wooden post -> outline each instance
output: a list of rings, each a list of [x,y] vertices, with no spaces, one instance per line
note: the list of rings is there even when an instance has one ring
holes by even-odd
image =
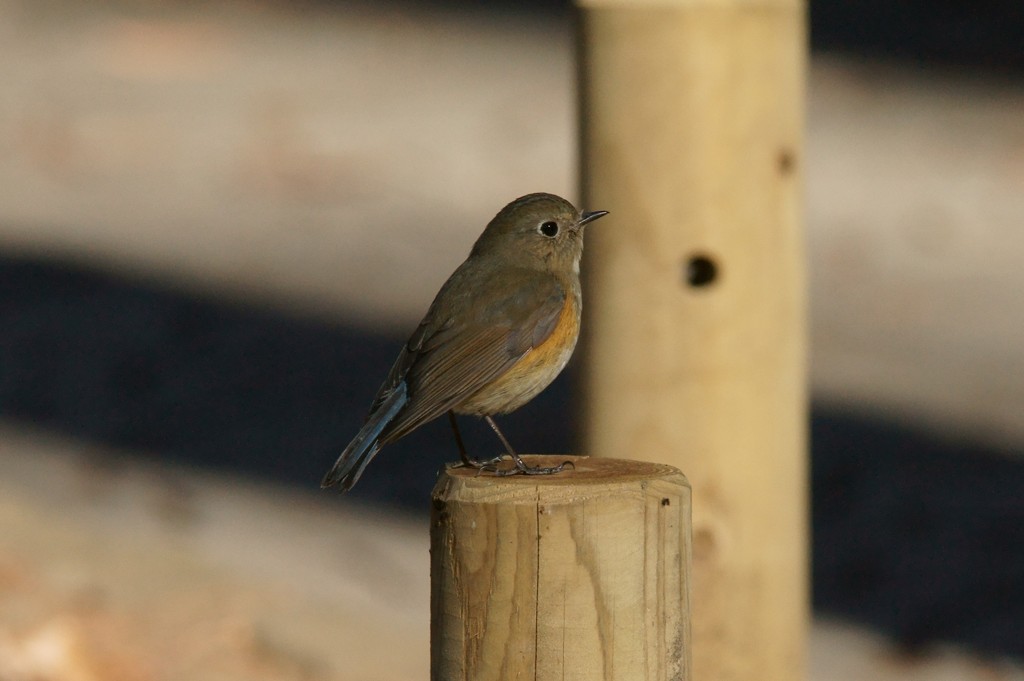
[[[683,474],[669,466],[632,461],[560,456],[529,456],[529,463],[551,465],[571,459],[577,467],[552,476],[519,476],[499,478],[464,468],[447,468],[434,488],[431,533],[431,681],[689,681],[689,624],[688,591],[690,489]]]
[[[800,207],[805,50],[804,3],[800,0],[664,0],[644,2],[581,0],[582,166],[586,207],[611,210],[610,216],[588,231],[584,313],[587,449],[596,456],[636,455],[678,466],[693,484],[694,512],[693,648],[695,680],[791,681],[803,677],[807,618],[805,316],[805,286]]]

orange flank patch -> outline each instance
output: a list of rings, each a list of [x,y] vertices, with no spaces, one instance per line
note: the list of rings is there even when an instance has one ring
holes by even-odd
[[[566,365],[576,344],[580,326],[580,310],[575,296],[569,295],[554,329],[544,341],[524,354],[522,358],[504,374],[474,395],[459,409],[460,413],[498,414],[513,411],[527,402],[548,386]]]
[[[569,294],[556,326],[549,335],[541,344],[527,352],[520,361],[513,366],[507,375],[520,371],[529,372],[545,365],[553,365],[558,366],[559,370],[563,367],[568,358],[562,359],[563,353],[571,353],[576,344],[580,328],[580,317],[574,297]]]

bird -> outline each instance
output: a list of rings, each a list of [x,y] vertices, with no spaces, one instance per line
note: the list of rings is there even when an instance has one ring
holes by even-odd
[[[364,424],[321,481],[321,488],[336,486],[342,491],[351,490],[379,450],[426,423],[447,414],[463,464],[499,475],[542,475],[560,472],[565,464],[547,467],[526,465],[492,418],[517,410],[546,388],[564,368],[578,342],[582,304],[579,272],[585,227],[609,211],[581,212],[565,199],[550,193],[534,193],[517,198],[501,209],[482,231],[466,259],[443,284],[423,318],[402,349],[373,400]],[[481,461],[467,455],[455,415],[481,416],[496,434],[513,465],[507,469],[499,466],[505,455]]]

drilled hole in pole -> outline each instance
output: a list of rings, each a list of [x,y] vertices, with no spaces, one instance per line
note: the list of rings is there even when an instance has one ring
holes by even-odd
[[[714,260],[703,254],[695,254],[688,258],[685,264],[685,278],[688,285],[695,288],[705,287],[713,283],[718,278],[718,268]]]

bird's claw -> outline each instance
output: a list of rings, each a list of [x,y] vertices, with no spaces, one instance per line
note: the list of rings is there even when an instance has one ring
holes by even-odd
[[[515,457],[513,460],[514,465],[510,468],[506,469],[500,468],[497,465],[504,457],[498,457],[488,462],[479,469],[478,473],[484,470],[492,473],[497,477],[507,477],[515,475],[549,475],[559,473],[563,471],[567,465],[575,469],[575,464],[571,461],[567,460],[556,466],[545,467],[541,466],[529,466],[520,457]]]
[[[483,461],[467,458],[457,464],[456,467],[461,467],[472,468],[476,470],[478,476],[481,471],[493,471],[497,469],[497,465],[502,461],[503,456],[497,456],[493,458]]]

